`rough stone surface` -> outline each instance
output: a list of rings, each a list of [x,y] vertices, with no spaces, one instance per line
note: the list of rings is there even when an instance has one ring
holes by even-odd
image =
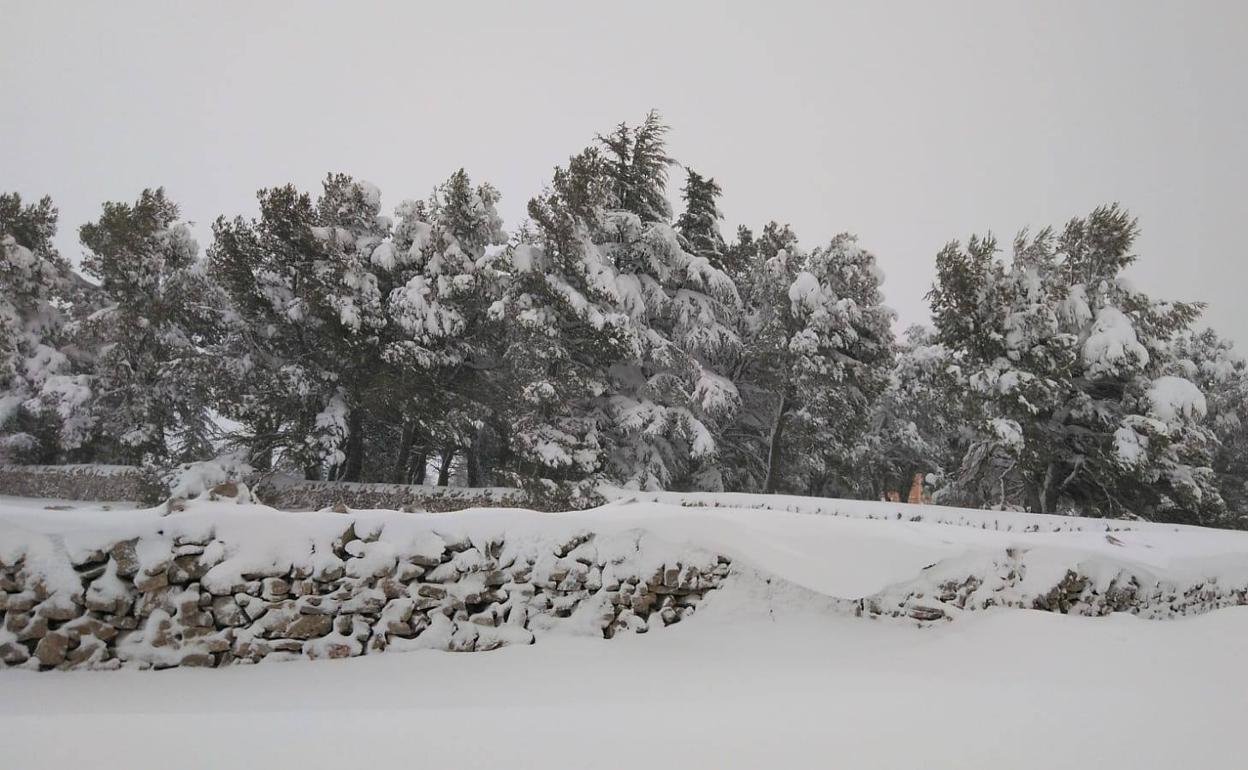
[[[1053,585],[1038,591],[1025,583],[1026,567],[1021,553],[1011,547],[1001,556],[978,563],[950,565],[943,570],[944,578],[922,577],[908,583],[901,583],[860,601],[857,613],[873,616],[905,617],[924,623],[953,620],[959,613],[999,607],[1030,609],[1081,616],[1103,616],[1115,612],[1125,612],[1149,619],[1162,619],[1197,614],[1225,607],[1248,604],[1248,586],[1220,585],[1214,580],[1181,586],[1123,566],[1115,571],[1093,570],[1091,574],[1082,574],[1073,566]],[[947,565],[931,565],[937,569]]]
[[[72,465],[40,466],[0,465],[0,489],[5,490],[5,494],[25,497],[101,501],[131,501],[154,503],[159,501],[163,486],[153,471],[139,467],[123,466]]]
[[[274,657],[336,658],[378,653],[391,649],[433,648],[451,651],[487,651],[509,644],[532,644],[534,633],[573,616],[609,638],[682,621],[729,573],[727,559],[701,555],[699,565],[671,563],[643,574],[600,556],[590,533],[550,543],[548,550],[527,546],[520,557],[500,538],[476,543],[461,535],[432,538],[401,556],[374,531],[361,536],[350,523],[332,545],[335,554],[314,564],[276,566],[218,582],[205,577],[230,545],[209,535],[119,540],[79,554],[75,565],[63,552],[65,582],[53,584],[23,565],[0,565],[0,664],[48,669],[201,666],[213,667]]]
[[[69,640],[66,635],[58,632],[50,632],[43,636],[37,643],[34,654],[41,664],[45,666],[55,666],[64,661],[69,647]]]

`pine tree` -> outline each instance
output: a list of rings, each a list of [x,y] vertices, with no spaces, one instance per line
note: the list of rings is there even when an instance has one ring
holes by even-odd
[[[511,252],[512,279],[499,312],[516,319],[506,359],[523,398],[516,406],[514,445],[523,470],[550,478],[578,478],[604,473],[623,485],[651,488],[720,485],[714,465],[716,425],[736,407],[732,383],[714,371],[723,357],[739,346],[731,326],[737,299],[731,280],[702,257],[689,254],[669,224],[670,208],[665,196],[668,159],[664,142],[665,127],[653,112],[639,129],[624,126],[572,159],[566,169],[557,169],[549,191],[529,203],[532,228],[524,230]]]
[[[921,326],[911,326],[898,346],[894,365],[887,387],[874,406],[860,443],[852,453],[857,483],[854,490],[857,496],[870,499],[882,499],[892,490],[905,500],[915,474],[924,476],[926,489],[940,488],[949,473],[955,471],[973,435],[964,429],[971,416],[970,407],[965,396],[968,386],[957,355],[935,341],[933,331]]]
[[[399,219],[390,248],[374,252],[374,261],[389,272],[396,287],[388,294],[387,311],[390,321],[384,357],[397,368],[401,426],[400,451],[394,474],[408,478],[414,476],[413,462],[423,465],[430,452],[437,451],[445,457],[464,452],[469,482],[476,486],[495,468],[499,434],[506,431],[500,415],[501,322],[491,310],[502,298],[507,274],[501,269],[506,238],[496,206],[500,196],[490,184],[474,187],[462,168],[436,189],[427,201],[406,202],[399,207]]]
[[[684,240],[690,253],[707,260],[710,265],[718,270],[725,271],[727,246],[720,231],[718,222],[724,217],[718,208],[717,202],[722,193],[721,188],[713,178],[706,178],[691,169],[687,169],[686,183],[682,191],[685,208],[675,225],[676,230]]]
[[[601,432],[609,421],[601,398],[608,388],[608,369],[619,360],[632,360],[640,357],[641,334],[632,314],[623,306],[615,268],[593,241],[593,232],[601,227],[603,212],[612,194],[602,158],[592,147],[571,158],[566,168],[557,168],[547,190],[527,204],[532,227],[524,228],[508,253],[511,277],[496,315],[509,320],[505,365],[516,397],[509,405],[515,468],[520,479],[580,480],[602,473],[605,461],[605,438]]]
[[[695,487],[720,489],[723,485],[713,460],[718,447],[717,434],[735,412],[739,400],[734,386],[720,372],[738,356],[741,344],[732,327],[740,300],[730,279],[704,258],[687,253],[675,231],[663,222],[645,222],[631,211],[608,211],[599,247],[617,267],[620,296],[642,334],[639,358],[617,362],[610,372],[608,411],[611,416],[612,473],[620,483],[643,488]]]
[[[771,453],[785,375],[787,339],[789,332],[785,310],[788,304],[787,291],[796,276],[796,268],[802,256],[797,237],[789,227],[772,222],[766,225],[758,238],[744,225],[738,229],[737,239],[728,249],[730,272],[742,301],[742,308],[737,317],[736,329],[743,350],[727,374],[740,397],[740,406],[732,422],[725,430],[721,450],[728,489],[744,491],[766,491],[771,472],[781,459]]]
[[[269,468],[275,452],[286,466],[301,469],[308,478],[360,479],[362,472],[366,404],[386,374],[381,362],[381,335],[388,323],[385,304],[386,288],[373,259],[380,249],[385,254],[391,221],[380,214],[380,194],[376,187],[341,174],[329,174],[317,202],[291,185],[259,191],[260,218],[255,221],[218,219],[214,226],[215,242],[210,255],[213,276],[228,293],[235,316],[216,355],[225,414],[247,425],[254,466]]]
[[[884,307],[879,289],[882,278],[872,255],[847,234],[808,254],[801,249],[793,232],[772,222],[757,239],[744,227],[732,249],[740,263],[745,306],[741,325],[745,354],[732,376],[744,401],[728,453],[735,471],[734,488],[806,493],[850,488],[855,484],[850,470],[855,447],[860,443],[872,405],[884,390],[892,363],[891,311]]]
[[[668,222],[671,217],[671,207],[666,194],[669,167],[675,162],[666,154],[666,135],[669,129],[656,110],[651,110],[641,125],[634,129],[622,122],[611,134],[597,136],[604,162],[602,168],[609,180],[608,189],[610,197],[605,204],[610,208],[633,212],[645,222]]]
[[[380,380],[381,333],[389,324],[386,309],[387,289],[374,261],[374,255],[384,248],[392,223],[380,213],[381,193],[375,186],[343,174],[330,174],[323,184],[323,192],[317,202],[318,224],[312,230],[329,259],[317,267],[324,280],[325,295],[316,299],[327,307],[323,353],[327,354],[326,363],[337,372],[337,391],[319,420],[317,425],[329,427],[317,436],[322,446],[330,451],[326,456],[329,477],[345,481],[361,481],[365,450],[365,428]]]
[[[1106,515],[1135,515],[1169,520],[1208,521],[1221,516],[1224,506],[1209,465],[1216,439],[1204,425],[1204,398],[1191,381],[1168,374],[1173,341],[1199,316],[1200,304],[1156,301],[1130,287],[1120,273],[1136,259],[1131,250],[1138,227],[1126,212],[1112,205],[1070,222],[1059,236],[1050,230],[1016,239],[1012,264],[994,260],[995,244],[991,239],[972,239],[967,252],[953,243],[938,255],[938,281],[930,295],[940,341],[964,356],[970,385],[984,412],[979,439],[970,448],[944,500],[975,505],[993,504],[1049,512],[1061,510]]]
[[[719,372],[739,354],[740,342],[732,328],[740,301],[731,280],[705,257],[689,253],[677,232],[667,222],[671,212],[665,193],[668,166],[675,163],[666,153],[666,127],[652,111],[641,127],[633,131],[625,125],[600,142],[607,159],[603,167],[611,195],[587,232],[591,241],[615,269],[617,296],[640,333],[637,357],[616,362],[608,373],[603,434],[609,460],[608,471],[618,483],[637,488],[722,488],[723,482],[716,461],[719,434],[735,412],[739,399],[733,384]]]
[[[867,415],[885,388],[893,361],[892,312],[882,304],[880,288],[883,277],[872,254],[859,247],[854,236],[842,233],[829,244],[810,253],[788,289],[787,383],[780,390],[782,405],[773,439],[772,457],[805,457],[809,466],[806,490],[813,494],[843,494],[856,484],[851,474],[853,450],[865,428]],[[774,469],[770,475],[772,490],[781,483]]]
[[[84,357],[73,344],[65,311],[80,283],[52,244],[59,215],[47,196],[36,204],[24,205],[17,193],[0,195],[0,461],[52,462],[80,446],[90,428],[90,413],[85,407],[90,397]]]
[[[1211,329],[1180,334],[1173,347],[1168,372],[1194,382],[1206,399],[1207,419],[1205,424],[1212,430],[1217,440],[1211,465],[1216,477],[1220,493],[1227,506],[1226,517],[1213,523],[1223,526],[1248,527],[1248,364],[1229,340],[1223,339]]]
[[[105,202],[100,218],[81,227],[80,239],[88,251],[82,263],[87,274],[98,281],[102,306],[83,323],[83,332],[97,354],[92,377],[93,398],[91,406],[96,422],[94,441],[102,459],[132,464],[177,462],[203,458],[210,450],[209,394],[203,372],[202,350],[214,337],[220,306],[197,258],[198,247],[185,223],[179,221],[179,209],[160,189],[143,191],[135,204]]]

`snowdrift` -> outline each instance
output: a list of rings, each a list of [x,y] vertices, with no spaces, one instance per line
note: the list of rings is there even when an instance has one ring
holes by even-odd
[[[211,666],[279,659],[349,657],[391,650],[484,651],[564,632],[603,638],[658,631],[695,615],[764,614],[796,609],[927,625],[948,623],[969,612],[1021,608],[1088,616],[1124,612],[1155,620],[1248,603],[1248,534],[1175,526],[867,502],[745,495],[643,494],[613,490],[605,507],[559,514],[499,508],[416,514],[392,511],[286,512],[233,499],[189,501],[184,510],[46,510],[31,501],[6,500],[0,504],[0,655],[6,665],[34,668]]]

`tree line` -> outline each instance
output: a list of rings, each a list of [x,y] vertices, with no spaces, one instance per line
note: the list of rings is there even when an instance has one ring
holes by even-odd
[[[170,466],[238,449],[255,469],[295,472],[309,479],[481,485],[614,483],[644,489],[754,491],[870,498],[908,489],[916,473],[941,503],[1240,526],[1246,510],[1245,365],[1226,340],[1196,327],[1202,304],[1152,299],[1125,280],[1139,226],[1124,209],[1106,205],[1059,228],[1018,235],[1006,260],[992,235],[947,244],[936,256],[937,278],[929,294],[933,325],[894,334],[875,257],[849,233],[807,249],[789,227],[776,222],[723,237],[717,180],[678,165],[666,152],[667,127],[653,111],[637,126],[621,124],[559,167],[510,233],[497,212],[499,191],[458,171],[421,200],[403,202],[387,216],[377,187],[343,174],[328,174],[316,196],[288,185],[260,190],[258,217],[217,218],[204,254],[164,189],[144,190],[134,202],[111,202],[78,231],[85,255],[77,272],[52,244],[59,223],[52,201],[0,196],[0,460],[18,463],[84,462]],[[683,169],[682,213],[676,218],[666,191],[674,169]]]

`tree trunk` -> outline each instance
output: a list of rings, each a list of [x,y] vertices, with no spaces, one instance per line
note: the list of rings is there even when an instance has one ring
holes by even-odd
[[[412,464],[411,483],[417,485],[423,485],[425,481],[428,461],[427,450],[423,448],[413,456]]]
[[[437,486],[442,487],[448,486],[449,482],[450,470],[451,464],[455,455],[455,449],[452,447],[446,447],[442,453],[437,482]]]
[[[362,414],[358,409],[352,409],[348,417],[348,433],[345,451],[345,458],[342,473],[342,480],[350,482],[356,482],[360,481],[362,474],[363,456],[364,446],[362,424]]]
[[[495,428],[496,452],[495,450],[489,470],[492,481],[497,484],[500,476],[514,469],[514,457],[511,447],[511,437],[506,425],[496,422]]]
[[[783,436],[784,420],[787,408],[787,397],[782,397],[775,425],[769,445],[767,474],[764,487],[765,493],[776,493],[779,483],[779,466],[781,458],[781,443]]]
[[[304,469],[305,480],[312,481],[320,481],[320,468],[319,464],[313,463],[309,463]]]
[[[398,484],[406,483],[408,477],[411,450],[415,440],[416,433],[414,424],[405,421],[403,426],[398,457],[392,475],[392,482]]]
[[[249,456],[249,462],[256,471],[261,473],[266,472],[272,469],[272,452],[267,440],[257,440],[252,444]]]
[[[1043,487],[1040,494],[1040,511],[1043,513],[1053,513],[1056,506],[1056,502],[1059,480],[1058,481],[1059,470],[1056,464],[1051,462],[1046,469]]]
[[[474,488],[479,486],[481,474],[479,464],[479,454],[475,440],[465,449],[465,460],[467,464],[467,485]]]
[[[271,437],[274,432],[269,420],[261,419],[255,425],[255,434],[249,448],[249,462],[254,469],[259,472],[266,472],[272,469],[272,452]]]

